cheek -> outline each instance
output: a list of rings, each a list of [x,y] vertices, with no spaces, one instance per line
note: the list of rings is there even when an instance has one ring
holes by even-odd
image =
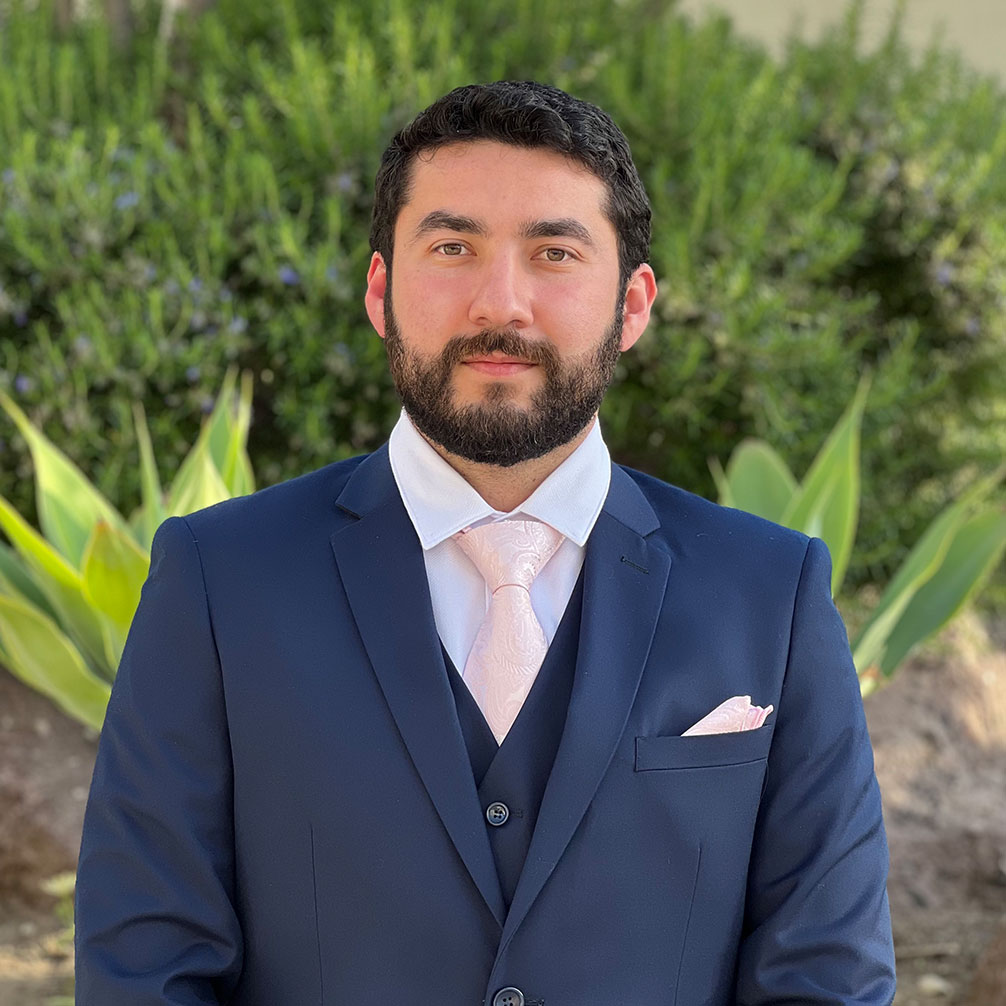
[[[402,330],[408,335],[421,338],[427,333],[431,335],[444,328],[457,328],[458,317],[464,318],[468,301],[464,284],[456,276],[446,276],[442,273],[432,272],[400,284],[392,276],[392,296],[395,315]]]
[[[539,299],[535,312],[536,324],[553,342],[559,348],[575,352],[599,339],[612,320],[615,303],[615,290],[607,297],[601,296],[597,288],[586,287],[582,284],[566,284],[558,283],[552,285]]]

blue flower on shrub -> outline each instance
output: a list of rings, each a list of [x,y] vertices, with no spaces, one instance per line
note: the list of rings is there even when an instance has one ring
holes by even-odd
[[[228,325],[228,331],[234,334],[242,334],[248,327],[247,319],[242,316],[237,316],[232,319]]]
[[[134,191],[129,191],[116,197],[114,205],[119,210],[123,210],[130,209],[138,205],[140,198],[138,193]]]
[[[14,388],[17,393],[22,395],[30,393],[34,388],[34,381],[29,376],[23,375],[18,375],[14,381]]]
[[[295,286],[300,284],[300,275],[294,268],[288,265],[283,265],[278,271],[278,277],[283,284],[287,286]]]
[[[12,185],[16,178],[16,174],[13,168],[7,168],[2,173],[2,179],[5,184]]]
[[[333,265],[329,265],[326,269],[325,275],[327,280],[334,283],[339,277],[339,270],[337,266]]]
[[[92,347],[92,341],[87,335],[79,335],[74,340],[74,349],[78,354],[83,355],[89,352]]]
[[[27,323],[27,312],[23,309],[17,309],[13,315],[14,324],[19,328],[24,328]]]
[[[197,277],[193,277],[188,284],[188,291],[195,294],[202,291],[203,287],[202,281]]]
[[[948,286],[954,280],[954,271],[953,266],[947,263],[943,263],[936,269],[936,281],[941,286]]]
[[[201,373],[200,368],[194,365],[188,367],[185,372],[186,379],[191,383],[195,383],[199,380]]]

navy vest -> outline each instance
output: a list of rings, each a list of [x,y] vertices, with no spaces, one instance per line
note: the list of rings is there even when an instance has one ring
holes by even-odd
[[[565,724],[575,671],[582,606],[583,578],[581,573],[541,668],[520,711],[502,744],[498,745],[478,705],[445,650],[445,662],[483,813],[494,803],[503,803],[510,812],[502,826],[486,825],[506,906],[508,910],[528,851],[541,802]]]

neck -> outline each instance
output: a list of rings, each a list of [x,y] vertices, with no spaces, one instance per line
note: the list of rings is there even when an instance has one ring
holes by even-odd
[[[513,511],[529,498],[542,482],[566,460],[586,438],[596,421],[596,415],[580,433],[567,443],[540,457],[511,466],[503,467],[471,461],[454,454],[428,438],[424,437],[437,453],[468,482],[493,509],[506,513]]]

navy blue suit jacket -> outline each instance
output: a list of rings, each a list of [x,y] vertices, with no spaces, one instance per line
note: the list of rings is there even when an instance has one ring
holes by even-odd
[[[421,548],[396,489],[385,449],[163,525],[108,709],[86,816],[77,887],[77,1003],[92,1006],[428,1004],[478,1006],[509,985],[547,1006],[752,1006],[771,1003],[888,1005],[894,996],[893,959],[886,892],[887,853],[871,750],[844,628],[829,596],[830,563],[824,544],[618,467],[587,548],[578,660],[568,717],[522,875],[507,914],[433,621]],[[763,728],[740,734],[682,738],[684,729],[736,693],[777,708]]]

